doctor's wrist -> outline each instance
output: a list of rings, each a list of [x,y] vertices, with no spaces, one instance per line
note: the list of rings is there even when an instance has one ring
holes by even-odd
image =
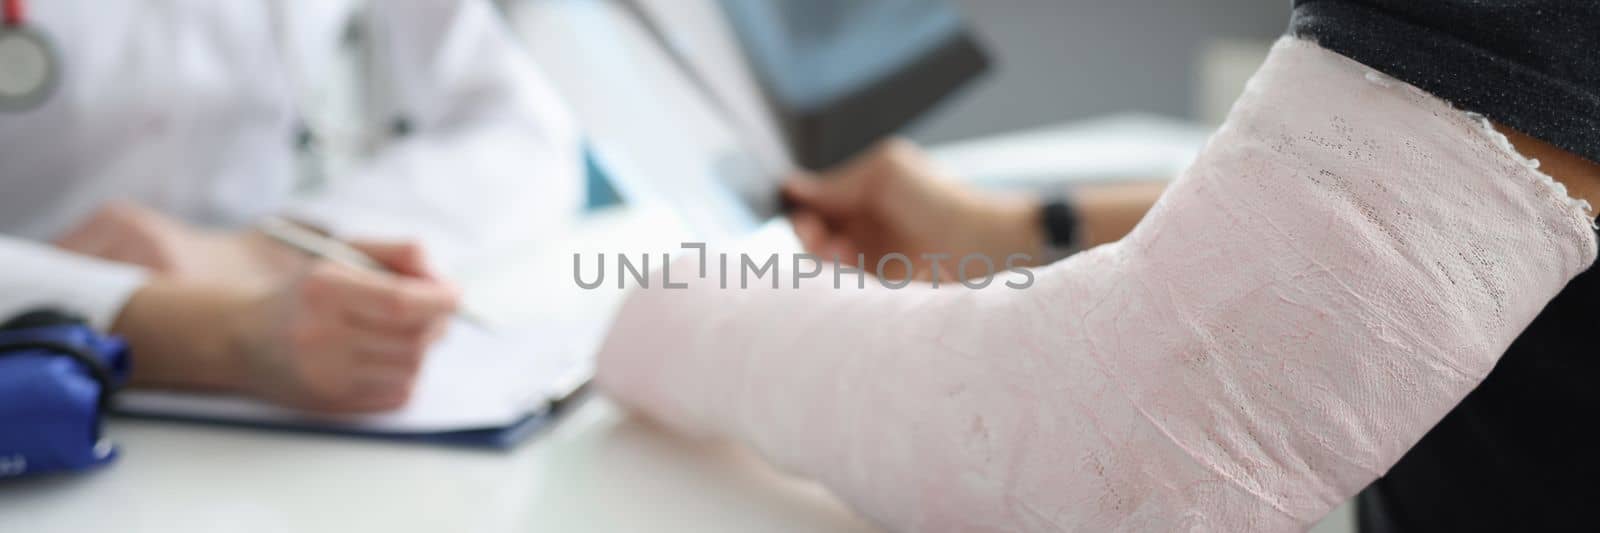
[[[239,329],[236,324],[242,311],[251,302],[248,294],[227,286],[154,278],[130,297],[113,323],[111,332],[123,337],[129,344],[132,356],[130,381],[134,386],[237,391],[243,384],[243,361],[235,347]]]
[[[230,236],[257,267],[256,271],[260,281],[269,286],[277,286],[288,280],[292,279],[315,262],[305,254],[280,243],[258,230],[250,229]]]

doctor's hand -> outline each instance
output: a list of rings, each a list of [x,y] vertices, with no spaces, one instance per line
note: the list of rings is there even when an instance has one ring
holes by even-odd
[[[303,266],[304,260],[296,253],[286,250],[253,231],[227,232],[202,229],[133,202],[113,201],[102,206],[54,242],[62,249],[107,260],[137,265],[160,275],[197,281],[262,284],[271,284]]]
[[[376,412],[398,408],[408,400],[428,348],[441,336],[458,304],[458,291],[429,274],[416,246],[400,244],[351,243],[359,249],[403,275],[358,270],[328,262],[316,262],[279,286],[265,289],[167,278],[157,279],[131,297],[112,329],[128,339],[137,358],[132,379],[135,385],[226,390],[246,394],[293,408],[330,413]]]
[[[875,273],[881,259],[896,252],[913,260],[914,272],[907,273],[901,260],[885,261],[883,276],[892,279],[932,279],[936,262],[940,280],[954,280],[957,261],[969,254],[986,255],[1001,269],[1011,254],[1028,254],[1030,260],[1013,262],[1013,266],[1031,266],[1041,259],[1043,242],[1039,220],[1041,205],[1033,199],[990,197],[957,183],[941,171],[921,149],[908,141],[895,139],[886,142],[842,166],[821,175],[798,175],[785,182],[784,193],[795,208],[790,216],[796,232],[807,251],[828,260],[838,255],[842,264],[858,267],[857,254],[864,256],[864,269]],[[943,258],[924,258],[924,254],[948,254]]]
[[[241,315],[240,351],[246,376],[245,389],[257,396],[286,405],[318,411],[375,411],[399,408],[408,399],[428,348],[443,335],[460,300],[456,289],[428,276],[415,246],[376,249],[374,245],[357,245],[362,251],[410,276],[359,270],[320,261],[278,291],[263,296]]]

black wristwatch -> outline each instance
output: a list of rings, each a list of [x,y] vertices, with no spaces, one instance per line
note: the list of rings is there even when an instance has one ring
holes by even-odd
[[[1040,221],[1045,239],[1043,248],[1045,257],[1041,258],[1040,264],[1049,264],[1072,255],[1081,249],[1082,239],[1082,229],[1077,212],[1068,198],[1058,198],[1047,201],[1042,207],[1040,214]]]

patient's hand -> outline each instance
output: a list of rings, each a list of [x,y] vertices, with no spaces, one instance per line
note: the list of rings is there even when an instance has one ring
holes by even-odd
[[[1038,222],[1040,205],[1032,199],[991,198],[954,182],[942,173],[919,147],[905,140],[891,140],[849,163],[822,176],[797,175],[785,184],[785,194],[797,206],[791,217],[795,230],[807,251],[827,259],[839,255],[842,264],[856,266],[857,254],[864,256],[866,270],[873,272],[882,258],[893,253],[904,254],[915,263],[914,278],[931,279],[934,261],[938,263],[940,279],[955,279],[957,262],[966,254],[984,254],[1002,269],[1009,254],[1029,254],[1031,261],[1013,263],[1017,266],[1033,265],[1041,259],[1043,240]],[[883,275],[894,280],[907,278],[901,261],[886,261]],[[922,254],[949,254],[948,258],[929,260]]]
[[[142,266],[162,276],[205,282],[246,283],[253,285],[268,285],[280,281],[306,264],[298,254],[268,241],[265,237],[251,231],[226,232],[201,229],[133,202],[116,201],[105,204],[54,243],[63,249],[108,260]]]

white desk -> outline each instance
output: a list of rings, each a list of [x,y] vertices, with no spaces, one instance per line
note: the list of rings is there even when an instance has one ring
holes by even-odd
[[[460,531],[483,532],[630,532],[873,531],[818,488],[782,477],[742,452],[683,441],[624,418],[605,401],[590,402],[554,431],[514,451],[503,453],[140,421],[115,421],[108,430],[123,446],[124,457],[106,471],[88,475],[0,484],[0,531],[33,533],[105,531],[132,532],[236,531],[245,532]]]
[[[560,532],[631,532],[870,531],[874,530],[814,485],[785,478],[746,453],[726,446],[686,442],[628,419],[603,398],[592,399],[549,432],[509,453],[187,424],[118,419],[108,424],[108,435],[121,445],[122,456],[108,469],[84,475],[0,483],[0,532],[44,533],[94,531],[143,532],[227,531]],[[469,291],[468,298],[496,317],[535,321],[544,313],[572,313],[605,299],[607,291],[581,292],[571,279],[571,252],[674,252],[682,223],[660,212],[604,216],[588,224],[567,242],[550,244],[532,259],[483,275],[489,287],[516,286],[515,290]],[[518,287],[503,277],[543,280]],[[784,246],[785,234],[773,232],[774,246]]]

